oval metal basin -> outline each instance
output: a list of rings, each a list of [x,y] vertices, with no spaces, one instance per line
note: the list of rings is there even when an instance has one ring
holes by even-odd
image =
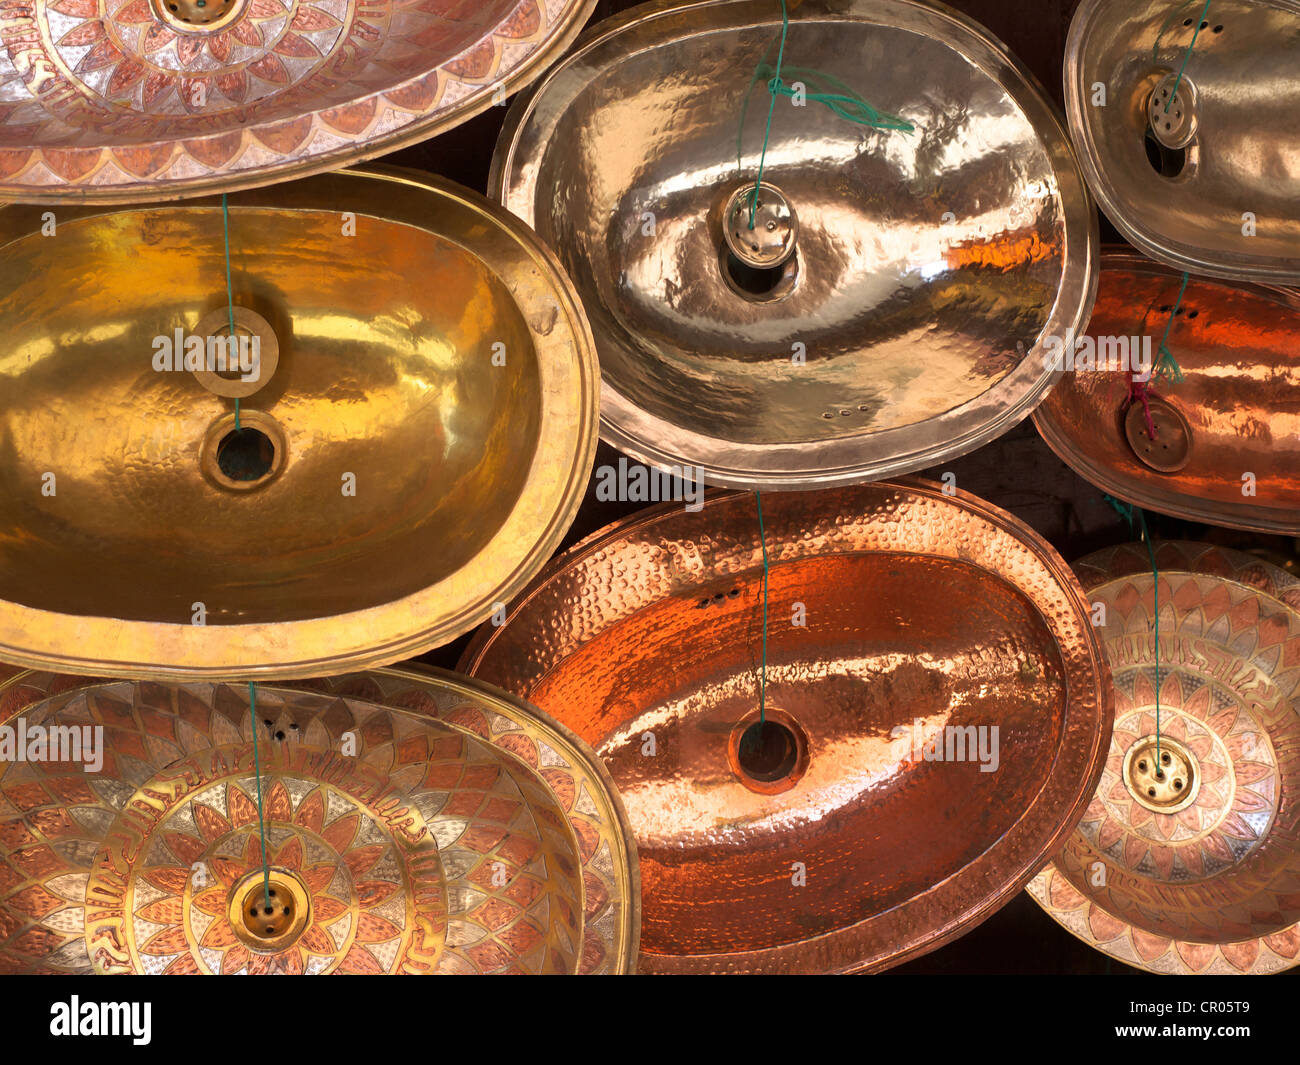
[[[312,676],[414,656],[471,628],[524,585],[557,547],[580,501],[596,442],[597,368],[589,331],[570,284],[550,256],[518,221],[473,193],[431,179],[349,172],[231,196],[229,225],[236,333],[251,367],[253,338],[265,353],[235,420],[235,402],[249,375],[195,374],[164,358],[210,328],[219,339],[229,332],[221,205],[208,202],[127,210],[61,209],[55,237],[44,236],[36,208],[0,210],[0,371],[6,384],[0,399],[0,659],[26,665],[132,678]]]
[[[644,887],[641,967],[652,972],[815,972],[881,969],[932,949],[989,915],[1027,881],[1075,824],[1094,786],[1111,724],[1106,673],[1079,588],[1051,549],[1018,521],[971,496],[919,481],[767,497],[762,501],[769,573],[765,680],[763,672],[763,553],[753,495],[716,494],[697,513],[661,505],[608,528],[563,555],[510,609],[504,626],[479,630],[461,666],[534,702],[593,746],[611,769],[636,835]]]
[[[1087,332],[1094,356],[1111,358],[1112,366],[1067,372],[1033,416],[1037,429],[1056,454],[1087,480],[1129,503],[1191,520],[1263,532],[1300,533],[1300,297],[1281,288],[1190,279],[1180,304],[1181,274],[1130,252],[1108,251],[1103,257],[1098,297]],[[1128,405],[1130,371],[1119,360],[1137,344],[1147,343],[1153,359],[1172,315],[1167,344],[1184,378],[1153,382],[1147,398],[1152,424],[1145,426],[1140,404]]]
[[[1159,650],[1157,655],[1152,571],[1146,545],[1126,545],[1089,555],[1075,566],[1094,603],[1105,605],[1105,622],[1100,628],[1115,685],[1115,731],[1096,795],[1064,849],[1030,885],[1030,894],[1067,930],[1115,959],[1156,973],[1274,973],[1300,962],[1300,742],[1300,580],[1253,556],[1202,544],[1161,543],[1155,552],[1159,574]],[[1155,755],[1157,660],[1159,669],[1160,753]]]
[[[1181,270],[1236,279],[1292,284],[1300,281],[1300,81],[1294,76],[1300,56],[1300,4],[1293,0],[1216,0],[1202,25],[1199,8],[1156,0],[1082,0],[1073,17],[1066,46],[1064,83],[1067,117],[1088,184],[1116,228],[1139,250]]]
[[[782,77],[788,87],[844,93],[845,87],[914,127],[912,133],[868,128],[845,119],[813,99],[777,98],[762,174],[766,188],[751,260],[788,255],[781,265],[752,268],[729,245],[728,205],[755,182],[768,117],[767,71],[748,76],[776,58],[780,11],[762,0],[715,0],[676,9],[648,5],[597,26],[510,111],[492,164],[491,191],[556,250],[579,289],[596,334],[602,370],[602,437],[626,453],[663,467],[688,466],[710,483],[743,488],[799,489],[847,483],[919,469],[989,441],[1031,411],[1053,382],[1038,353],[1042,338],[1082,326],[1095,287],[1096,217],[1064,130],[1031,78],[985,30],[954,12],[906,0],[808,0],[792,9]]]
[[[452,128],[529,83],[573,40],[596,0],[451,0],[416,3],[339,0],[31,0],[0,14],[0,201],[137,202],[248,188],[329,170],[400,148]]]
[[[0,766],[0,856],[9,875],[0,886],[6,936],[0,951],[0,973],[433,974],[629,972],[635,962],[638,889],[635,857],[620,804],[592,751],[518,700],[443,671],[386,670],[329,681],[330,694],[258,686],[253,714],[246,685],[104,681],[39,672],[18,672],[0,685],[0,724],[22,753]],[[268,869],[263,870],[254,747],[255,729]],[[345,687],[394,697],[384,706],[341,693]],[[50,757],[27,762],[41,728]]]

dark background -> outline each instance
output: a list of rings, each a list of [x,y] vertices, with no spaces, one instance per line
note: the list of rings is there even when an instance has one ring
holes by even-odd
[[[1068,562],[1104,546],[1131,540],[1127,526],[1094,488],[1054,456],[1027,419],[1004,436],[973,453],[922,473],[937,480],[941,472],[954,472],[959,487],[1012,512],[1049,540]],[[1063,930],[1022,891],[1008,905],[954,943],[892,971],[897,973],[1006,974],[1144,974],[1107,958]],[[949,0],[949,4],[986,26],[1030,69],[1059,110],[1063,109],[1061,73],[1068,25],[1079,0]],[[388,156],[383,161],[436,173],[481,192],[485,190],[492,152],[507,108],[495,107],[437,138]],[[1148,513],[1147,524],[1155,538],[1208,539],[1231,546],[1269,550],[1277,556],[1295,558],[1296,543],[1283,538],[1237,533]],[[593,482],[562,549],[640,508],[635,504],[596,501]],[[421,661],[453,669],[469,636],[422,656]],[[637,5],[631,1],[601,0],[589,24]],[[595,465],[617,463],[618,452],[601,442]],[[1119,242],[1119,235],[1102,215],[1102,241]]]

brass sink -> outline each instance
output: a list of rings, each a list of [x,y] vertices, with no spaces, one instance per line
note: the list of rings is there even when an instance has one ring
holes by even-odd
[[[1064,83],[1067,118],[1089,186],[1120,233],[1141,251],[1180,270],[1242,280],[1300,284],[1300,79],[1295,78],[1300,47],[1300,5],[1293,0],[1216,0],[1202,22],[1201,5],[1163,0],[1083,0],[1075,10],[1066,45]]]
[[[618,785],[637,841],[644,888],[641,968],[655,973],[876,971],[937,947],[989,915],[1021,888],[1071,832],[1096,785],[1111,727],[1110,681],[1081,591],[1064,563],[1027,526],[974,497],[917,480],[763,498],[768,577],[764,643],[763,549],[753,494],[714,494],[697,513],[669,505],[648,509],[596,534],[559,558],[508,610],[505,625],[481,628],[460,667],[532,701],[598,750]]]
[[[373,0],[30,0],[0,10],[0,201],[141,202],[246,188],[329,170],[403,147],[455,126],[528,84],[573,40],[596,0]]]
[[[1149,389],[1147,407],[1153,422],[1146,427],[1140,403],[1128,404],[1130,371],[1118,366],[1068,372],[1034,414],[1035,426],[1057,455],[1085,478],[1115,496],[1146,508],[1196,521],[1256,531],[1300,535],[1300,298],[1293,290],[1191,278],[1180,302],[1181,274],[1128,251],[1104,253],[1098,297],[1088,329],[1095,352],[1103,352],[1103,338],[1122,338],[1129,349],[1133,338],[1149,337],[1152,358],[1172,316],[1167,344],[1183,375],[1182,381],[1158,380]]]
[[[782,78],[785,93],[775,103],[754,227],[732,226],[757,178],[782,16],[775,0],[705,0],[682,5],[647,4],[596,26],[510,110],[493,162],[491,192],[556,250],[579,289],[597,338],[602,374],[601,437],[632,456],[666,467],[686,465],[709,483],[741,488],[801,489],[842,484],[916,470],[976,448],[1018,422],[1043,398],[1056,376],[1042,358],[1044,340],[1084,326],[1096,283],[1097,220],[1068,137],[1034,80],[988,31],[946,7],[908,0],[809,0],[791,7]],[[865,128],[813,99],[816,89],[834,96],[852,92],[913,130]]]
[[[517,220],[466,189],[423,177],[345,172],[230,196],[230,261],[236,334],[266,354],[256,374],[191,373],[165,361],[176,339],[229,334],[222,207],[213,201],[124,209],[86,207],[60,210],[55,236],[43,235],[41,211],[13,206],[0,211],[0,442],[0,660],[79,673],[144,678],[308,677],[408,658],[468,630],[521,588],[557,547],[579,503],[596,443],[597,368],[589,331],[570,284],[551,256]]]
[[[594,753],[520,700],[441,670],[385,670],[282,688],[257,685],[253,711],[248,685],[109,681],[6,668],[0,687],[0,725],[19,745],[0,766],[0,973],[337,973],[350,974],[627,973],[635,968],[639,904],[636,858],[622,807]],[[60,757],[28,762],[37,728],[59,733]]]
[[[1300,963],[1300,818],[1300,580],[1251,555],[1202,544],[1157,543],[1154,557],[1159,574],[1159,655],[1151,562],[1146,545],[1132,544],[1091,554],[1074,565],[1093,603],[1115,684],[1115,727],[1100,784],[1079,826],[1060,853],[1029,887],[1031,895],[1067,930],[1119,961],[1158,973],[1274,973]],[[1161,749],[1156,754],[1157,677]]]

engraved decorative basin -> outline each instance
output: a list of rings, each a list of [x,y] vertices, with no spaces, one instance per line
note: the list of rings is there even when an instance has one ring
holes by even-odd
[[[875,971],[935,948],[989,915],[1023,886],[1072,829],[1094,789],[1110,727],[1109,682],[1081,592],[1064,563],[1027,526],[974,497],[916,480],[764,497],[763,517],[768,557],[766,670],[763,674],[763,557],[754,495],[713,494],[696,513],[673,504],[652,508],[596,534],[559,558],[508,610],[504,626],[481,628],[462,659],[462,668],[531,700],[594,747],[614,776],[637,840],[644,887],[641,968],[666,973]]]
[[[0,515],[0,661],[87,674],[161,679],[307,677],[400,660],[467,632],[525,584],[557,547],[581,498],[596,442],[597,365],[586,321],[565,274],[521,223],[475,194],[431,178],[347,172],[230,196],[229,225],[233,308],[228,304],[221,204],[209,201],[128,209],[61,208],[54,236],[44,235],[37,207],[0,209]],[[232,315],[241,364],[209,372],[208,355],[224,358]],[[200,372],[186,369],[197,337]]]
[[[1115,682],[1115,723],[1106,765],[1094,798],[1062,852],[1029,885],[1031,896],[1067,930],[1115,959],[1154,972],[1180,974],[1271,973],[1300,962],[1300,580],[1250,555],[1197,543],[1157,543],[1159,645],[1150,556],[1144,544],[1125,545],[1089,555],[1074,566],[1095,605],[1105,610],[1101,633]],[[1157,704],[1161,747],[1156,753]]]
[[[594,7],[593,0],[17,0],[0,5],[0,201],[137,202],[248,188],[333,169],[414,143],[457,125],[529,83],[570,43]]]
[[[1288,284],[1300,283],[1300,80],[1295,77],[1300,55],[1300,3],[1295,0],[1216,0],[1201,22],[1201,4],[1171,0],[1082,0],[1073,17],[1066,46],[1064,84],[1067,119],[1089,185],[1114,226],[1139,250],[1180,270],[1237,279]]]
[[[517,698],[443,671],[396,669],[306,683],[318,692],[258,686],[252,715],[248,685],[201,682],[177,686],[12,670],[0,689],[0,725],[22,751],[0,767],[0,973],[357,973],[362,974],[625,973],[635,966],[639,891],[635,853],[617,795],[592,751]],[[268,867],[263,868],[255,754]]]
[[[1148,391],[1148,427],[1140,403],[1128,404],[1130,372],[1114,359],[1110,368],[1067,372],[1033,416],[1038,430],[1057,455],[1083,477],[1113,495],[1146,508],[1192,520],[1263,532],[1300,534],[1300,299],[1294,291],[1245,283],[1190,278],[1180,303],[1181,273],[1129,252],[1109,251],[1103,255],[1099,293],[1087,333],[1098,357],[1130,349],[1147,336],[1153,357],[1172,315],[1167,344],[1183,375],[1182,381],[1157,380]]]
[[[1096,284],[1097,219],[1065,131],[1033,79],[986,30],[950,9],[907,0],[808,0],[792,7],[781,82],[793,94],[776,97],[753,225],[746,224],[768,123],[768,87],[781,30],[780,7],[765,0],[705,0],[640,7],[595,27],[511,109],[494,156],[490,191],[556,250],[580,291],[596,336],[602,371],[601,434],[619,450],[662,467],[685,465],[710,483],[739,488],[790,489],[825,487],[918,470],[993,439],[1033,410],[1055,379],[1040,357],[1043,338],[1083,327]],[[850,92],[912,131],[864,127],[820,103],[815,91],[847,99]]]

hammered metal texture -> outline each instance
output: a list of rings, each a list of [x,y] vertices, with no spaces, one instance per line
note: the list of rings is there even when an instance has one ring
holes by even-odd
[[[1130,374],[1125,368],[1068,372],[1034,414],[1035,426],[1055,453],[1087,480],[1119,498],[1165,514],[1247,530],[1300,535],[1300,298],[1293,290],[1192,279],[1178,304],[1181,274],[1130,252],[1110,250],[1103,257],[1099,293],[1088,331],[1100,353],[1103,338],[1149,336],[1153,355],[1172,313],[1175,319],[1167,340],[1185,380],[1153,384],[1150,396],[1172,406],[1189,425],[1190,439],[1186,465],[1173,474],[1159,473],[1138,459],[1127,441],[1123,424]],[[1181,446],[1180,439],[1162,440],[1159,430],[1151,446]],[[1253,474],[1254,495],[1243,494],[1243,474]]]
[[[138,202],[247,188],[332,169],[416,142],[457,125],[531,81],[571,42],[596,0],[235,0],[235,20],[219,29],[167,24],[161,4],[145,0],[33,0],[0,6],[0,201]]]
[[[799,728],[806,740],[806,766],[795,784],[777,792],[751,788],[728,760],[737,724],[757,718],[762,624],[762,555],[753,495],[715,494],[695,513],[673,504],[650,509],[596,534],[557,560],[508,611],[505,626],[481,628],[462,660],[462,668],[527,698],[575,731],[604,757],[622,796],[638,843],[644,888],[641,967],[652,972],[807,972],[879,969],[934,948],[990,914],[1026,882],[1073,828],[1095,785],[1111,722],[1108,675],[1077,584],[1050,548],[1016,520],[973,497],[917,481],[764,498],[770,572],[766,712]],[[929,736],[942,726],[999,726],[1000,768],[915,760],[895,730],[917,724]],[[794,862],[806,870],[806,885],[792,886]]]
[[[767,116],[767,92],[745,83],[761,61],[774,64],[780,11],[766,0],[709,0],[680,6],[646,5],[597,26],[510,111],[493,160],[491,191],[558,252],[578,287],[596,333],[603,374],[601,437],[628,454],[660,466],[693,465],[709,483],[742,488],[817,488],[915,470],[980,446],[1020,420],[1041,400],[1055,378],[1040,356],[1041,338],[1083,328],[1096,285],[1097,219],[1067,136],[1033,80],[987,31],[953,11],[907,0],[807,0],[791,9],[784,79],[831,77],[917,127],[913,134],[864,129],[816,103],[778,99],[762,177],[788,198],[799,220],[796,250],[768,297],[744,294],[725,270],[723,215],[733,193],[755,179]]]
[[[1156,561],[1159,572],[1159,700],[1162,734],[1189,749],[1196,761],[1201,784],[1194,802],[1176,813],[1162,813],[1137,802],[1121,773],[1126,752],[1154,733],[1157,673],[1151,564],[1145,545],[1126,545],[1089,555],[1075,567],[1091,598],[1107,609],[1101,632],[1115,682],[1115,725],[1108,758],[1095,796],[1063,852],[1029,885],[1030,894],[1066,929],[1117,960],[1157,973],[1274,973],[1300,962],[1300,713],[1300,580],[1253,556],[1200,544],[1157,544]]]
[[[1064,80],[1067,119],[1089,185],[1117,230],[1141,251],[1180,270],[1242,280],[1294,284],[1300,282],[1300,42],[1300,4],[1295,0],[1216,0],[1188,58],[1200,10],[1168,0],[1083,0],[1074,13],[1066,46]],[[1171,85],[1186,60],[1184,77],[1193,87],[1177,93],[1179,107],[1195,98],[1196,131],[1186,148],[1164,152],[1147,141],[1151,128],[1148,102],[1154,89]],[[1105,88],[1104,106],[1098,105],[1098,84]]]
[[[300,938],[284,949],[265,953],[241,944],[226,913],[235,885],[262,870],[252,729],[247,688],[205,683],[177,686],[21,673],[0,690],[7,726],[103,727],[103,765],[89,773],[80,761],[10,762],[0,773],[3,919],[7,933],[0,966],[6,972],[281,973],[403,973],[576,972],[581,964],[584,887],[578,840],[556,794],[539,774],[495,744],[428,716],[338,696],[258,688],[258,749],[268,862],[302,883],[311,918]],[[488,691],[429,678],[424,682],[490,714],[499,701]]]
[[[465,632],[524,585],[558,546],[579,504],[596,444],[597,365],[589,330],[571,285],[552,257],[517,220],[474,193],[429,177],[347,172],[230,196],[234,303],[254,309],[274,327],[281,350],[271,383],[243,401],[243,420],[278,432],[278,473],[244,490],[229,490],[208,476],[206,442],[234,425],[230,401],[205,390],[192,373],[154,370],[155,344],[227,304],[220,204],[209,201],[128,210],[86,207],[60,210],[57,237],[43,237],[37,208],[0,209],[0,369],[7,383],[0,405],[6,459],[0,474],[0,658],[35,668],[153,679],[318,676],[413,656]],[[344,235],[344,211],[355,212],[355,235]],[[56,495],[41,491],[49,473],[56,477]]]

